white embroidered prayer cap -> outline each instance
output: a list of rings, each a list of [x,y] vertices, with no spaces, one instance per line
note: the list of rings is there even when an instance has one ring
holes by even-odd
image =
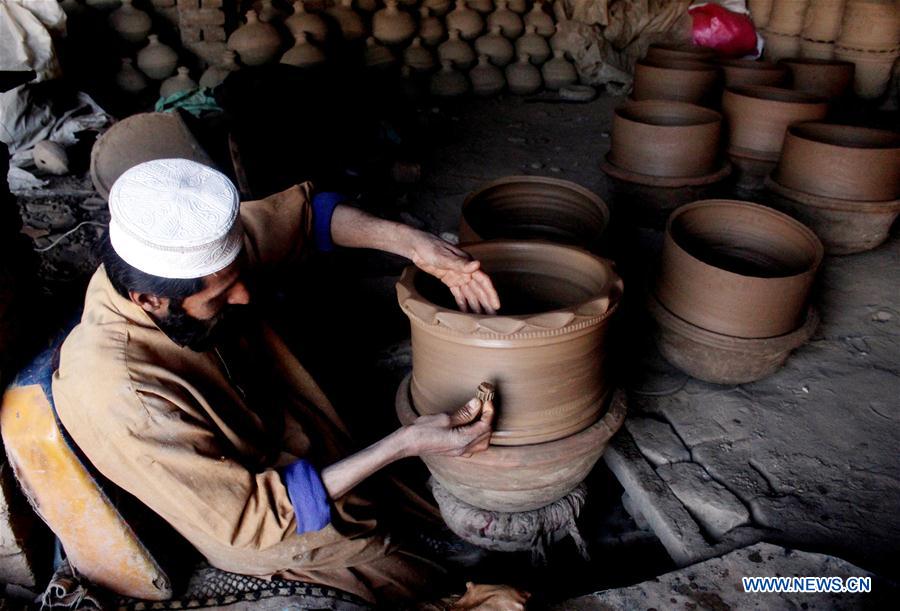
[[[112,247],[125,262],[146,273],[165,278],[180,279],[199,278],[222,270],[236,259],[242,247],[243,229],[239,216],[239,195],[231,181],[222,173],[202,164],[184,159],[162,159],[141,163],[124,172],[113,184],[109,196],[110,222],[109,231]]]

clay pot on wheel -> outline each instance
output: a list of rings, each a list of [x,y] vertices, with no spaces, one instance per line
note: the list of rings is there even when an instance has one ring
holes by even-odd
[[[851,91],[854,78],[854,65],[849,62],[834,60],[823,60],[804,58],[783,59],[780,64],[788,68],[791,74],[791,80],[793,89],[817,95],[830,100],[843,97]]]
[[[658,60],[685,60],[706,61],[713,60],[716,54],[714,50],[704,47],[686,44],[654,43],[649,46],[645,57],[649,59]]]
[[[636,63],[632,96],[635,100],[666,99],[710,106],[716,102],[719,83],[719,70],[715,65],[693,61],[644,59]]]
[[[610,216],[607,206],[599,196],[579,185],[565,180],[534,176],[512,176],[490,182],[467,196],[463,204],[459,235],[462,243],[496,239],[541,240],[580,247],[597,253],[601,248]]]
[[[730,200],[705,200],[684,206],[673,212],[668,221],[655,294],[660,303],[675,316],[701,329],[726,336],[751,339],[778,337],[794,331],[803,324],[810,289],[823,255],[823,245],[812,231],[787,215],[757,204]]]
[[[610,439],[618,431],[625,419],[626,407],[623,392],[615,393],[608,410],[601,419],[581,431],[559,440],[525,446],[503,446],[491,445],[487,450],[466,458],[434,456],[422,457],[435,478],[455,497],[473,506],[492,511],[509,512],[523,512],[541,508],[567,495],[584,480],[605,450]],[[418,415],[412,404],[408,378],[401,383],[396,396],[396,409],[399,420],[404,425],[412,423]]]
[[[228,48],[236,52],[244,65],[251,66],[259,66],[273,61],[277,56],[281,46],[281,40],[277,29],[272,25],[259,21],[256,12],[251,10],[246,13],[246,23],[233,32],[229,37],[227,43]]]
[[[503,309],[495,316],[459,312],[447,287],[412,266],[406,269],[397,285],[398,302],[411,323],[413,366],[411,393],[415,410],[422,415],[453,411],[466,402],[482,381],[489,381],[497,388],[495,425],[491,445],[523,445],[558,440],[581,431],[597,422],[610,389],[605,369],[605,338],[610,320],[622,296],[622,283],[610,262],[573,247],[534,241],[494,241],[468,245],[465,250],[478,259],[497,287]]]
[[[729,87],[755,85],[780,86],[785,82],[788,74],[787,68],[767,61],[762,61],[742,59],[724,59],[716,61],[724,73],[724,86]]]

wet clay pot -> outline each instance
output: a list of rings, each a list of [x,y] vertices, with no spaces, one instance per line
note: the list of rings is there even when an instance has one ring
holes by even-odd
[[[844,61],[803,58],[782,59],[781,64],[790,70],[791,76],[792,88],[829,99],[841,98],[851,91],[854,78],[854,64]]]
[[[753,85],[780,86],[786,82],[788,71],[786,67],[771,62],[742,59],[721,59],[716,62],[723,71],[725,87],[731,87]]]
[[[503,309],[495,316],[459,312],[447,287],[414,267],[406,268],[397,285],[398,302],[411,323],[413,373],[410,389],[415,410],[422,415],[451,412],[464,404],[483,380],[497,387],[495,424],[492,445],[525,445],[562,439],[596,423],[610,388],[607,378],[605,340],[609,322],[622,296],[622,282],[608,261],[577,248],[542,242],[501,240],[468,245],[465,250],[480,262],[497,287]]]
[[[785,58],[797,57],[800,53],[801,43],[801,38],[797,36],[784,35],[767,31],[761,32],[765,39],[764,57],[767,61],[776,62]]]
[[[812,122],[794,125],[788,129],[779,163],[772,178],[782,186],[814,195],[852,201],[886,201],[900,198],[900,134],[884,130]]]
[[[610,216],[607,206],[598,195],[573,182],[546,177],[530,176],[512,176],[490,182],[467,196],[463,204],[459,235],[462,243],[498,239],[530,240],[535,239],[575,246],[597,252],[601,246]]]
[[[722,100],[722,110],[727,122],[729,140],[728,153],[733,156],[773,163],[778,160],[787,127],[793,123],[823,119],[827,112],[827,104],[824,98],[803,92],[765,86],[727,87]]]
[[[834,54],[835,46],[833,42],[821,42],[802,38],[800,42],[799,52],[799,56],[803,58],[811,59],[830,60],[834,58]]]
[[[672,213],[667,224],[655,296],[665,308],[686,322],[711,332],[739,338],[766,338],[780,336],[794,331],[802,324],[811,285],[823,256],[822,244],[813,232],[789,216],[763,206],[734,200],[705,200],[684,206]]]
[[[636,100],[646,100],[657,99],[672,100],[704,105],[710,105],[716,102],[720,76],[718,67],[712,64],[694,61],[644,59],[636,63],[632,97]]]
[[[425,463],[435,478],[456,498],[481,509],[504,512],[523,512],[541,508],[567,495],[585,479],[605,450],[609,441],[622,425],[627,411],[624,393],[616,392],[605,414],[596,422],[580,431],[561,439],[544,443],[520,446],[504,446],[492,445],[486,450],[467,458],[434,456],[422,457]],[[401,423],[405,425],[413,422],[418,415],[410,399],[409,377],[401,383],[396,396],[396,412]]]
[[[709,48],[686,44],[677,44],[655,43],[649,46],[646,54],[646,58],[660,60],[684,60],[707,61],[711,60],[715,58],[715,51]]]
[[[278,55],[281,45],[280,35],[275,27],[258,19],[256,12],[251,10],[246,13],[246,23],[231,34],[227,41],[228,48],[236,52],[244,65],[251,66],[259,66],[273,61]]]
[[[846,0],[810,0],[805,16],[804,25],[801,33],[803,38],[816,41],[834,42],[840,33]]]
[[[605,172],[622,180],[666,187],[685,186],[712,182],[725,176],[721,172],[723,165],[718,159],[722,116],[713,110],[687,103],[664,100],[647,100],[627,103],[615,110],[611,136],[611,149],[602,168]]]
[[[857,96],[867,99],[877,98],[884,94],[890,82],[893,68],[896,59],[900,54],[900,48],[890,51],[874,52],[852,49],[836,46],[834,55],[836,59],[852,62],[855,66],[854,77],[854,90]]]
[[[711,383],[732,385],[752,382],[766,377],[777,371],[784,363],[792,351],[807,342],[817,327],[819,319],[813,310],[809,309],[802,324],[795,330],[780,336],[761,339],[744,339],[711,332],[689,323],[671,313],[652,296],[649,301],[649,310],[657,324],[656,339],[660,354],[674,366],[691,376]]]
[[[776,0],[772,5],[768,22],[765,30],[778,34],[792,36],[797,36],[802,32],[809,0]]]
[[[765,28],[769,20],[774,0],[747,0],[747,7],[750,12],[751,18],[756,28],[759,29]]]
[[[837,39],[837,45],[846,48],[870,51],[888,51],[896,49],[900,44],[900,8],[895,0],[847,0],[843,15],[843,19],[840,34]]]

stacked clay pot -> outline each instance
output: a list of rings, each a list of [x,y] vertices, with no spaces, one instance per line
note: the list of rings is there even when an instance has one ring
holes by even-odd
[[[800,56],[805,58],[829,60],[833,58],[834,52],[834,43],[840,32],[846,0],[809,0],[800,42]]]
[[[666,99],[704,105],[715,105],[720,82],[719,70],[714,64],[692,60],[658,59],[646,58],[637,62],[635,69],[632,97],[636,100]]]
[[[854,89],[857,95],[864,98],[876,98],[884,94],[890,81],[894,64],[900,53],[900,10],[894,0],[847,0],[844,12],[841,31],[835,45],[835,58],[852,62],[856,65]]]
[[[658,280],[649,307],[659,326],[658,345],[664,358],[690,375],[710,382],[726,384],[746,383],[769,375],[779,368],[791,351],[806,341],[814,330],[817,320],[808,305],[809,292],[824,254],[822,244],[812,231],[791,217],[764,206],[732,200],[705,200],[686,205],[672,213],[667,224]]]
[[[459,312],[447,288],[415,267],[407,268],[397,285],[398,301],[411,323],[413,369],[409,385],[410,412],[397,411],[402,420],[419,415],[451,412],[466,402],[483,380],[496,386],[496,417],[490,448],[474,461],[464,458],[428,457],[424,459],[435,478],[459,499],[486,510],[516,512],[539,508],[567,494],[585,477],[604,449],[586,443],[611,422],[603,415],[611,389],[605,373],[605,335],[622,294],[622,283],[609,262],[574,247],[534,241],[522,242],[500,240],[470,245],[465,249],[482,263],[482,268],[491,275],[500,295],[503,310],[495,316]],[[565,460],[562,449],[572,453]],[[571,461],[569,468],[559,461]]]
[[[607,206],[598,195],[575,183],[559,179],[535,176],[512,176],[490,182],[467,196],[463,204],[459,231],[460,241],[464,243],[498,239],[530,240],[535,239],[580,247],[598,253],[603,242],[610,216]]]
[[[775,62],[786,57],[795,57],[800,54],[801,35],[804,26],[809,0],[777,0],[771,3],[771,8],[766,25],[762,33],[765,40],[765,56],[767,60]]]
[[[792,88],[831,100],[843,98],[851,92],[854,79],[855,66],[851,62],[806,58],[783,59],[780,63],[790,71]]]
[[[759,30],[763,29],[767,26],[771,13],[771,11],[774,0],[747,0],[747,7],[750,12],[750,15],[755,27]]]
[[[892,224],[900,212],[900,134],[884,130],[812,122],[798,124],[789,128],[779,163],[767,183],[770,189],[782,197],[782,202],[789,211],[815,230],[822,240],[829,254],[849,254],[873,249],[887,239]]]
[[[724,86],[729,87],[755,85],[780,86],[786,82],[788,74],[787,67],[770,62],[745,59],[720,59],[716,61],[722,70],[724,79]]]

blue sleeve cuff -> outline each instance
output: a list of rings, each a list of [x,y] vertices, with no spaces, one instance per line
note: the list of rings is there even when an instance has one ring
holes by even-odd
[[[331,223],[333,214],[337,205],[347,200],[345,195],[335,192],[322,192],[314,195],[312,199],[314,240],[316,248],[321,252],[329,252],[333,250],[334,246],[331,236]]]
[[[297,533],[301,534],[320,530],[331,522],[331,511],[327,495],[318,472],[308,461],[301,459],[281,469],[281,474],[289,495],[295,513],[297,525]]]

